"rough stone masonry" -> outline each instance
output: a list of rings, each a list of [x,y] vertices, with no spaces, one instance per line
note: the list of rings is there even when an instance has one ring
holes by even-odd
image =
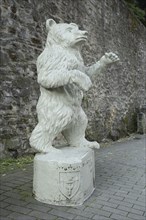
[[[57,22],[73,22],[79,24],[80,29],[86,29],[89,33],[89,39],[82,51],[86,65],[90,65],[98,59],[106,52],[113,51],[119,55],[121,62],[111,67],[101,75],[95,78],[93,87],[84,98],[83,107],[88,115],[89,121],[86,135],[89,140],[93,140],[102,141],[106,139],[110,139],[115,140],[136,131],[136,117],[138,109],[144,104],[145,82],[146,56],[146,29],[134,16],[128,9],[124,1],[114,0],[74,0],[46,0],[42,1],[36,0],[28,0],[24,1],[14,0],[2,0],[1,7],[1,67],[1,91],[0,95],[1,105],[1,136],[1,144],[0,149],[2,157],[12,151],[17,151],[21,154],[29,151],[30,147],[28,141],[30,134],[36,123],[36,105],[39,94],[39,88],[36,79],[36,59],[43,49],[46,37],[45,28],[45,20],[52,17]]]

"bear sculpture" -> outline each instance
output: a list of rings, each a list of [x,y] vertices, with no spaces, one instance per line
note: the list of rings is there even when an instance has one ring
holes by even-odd
[[[87,118],[81,106],[83,95],[83,91],[88,91],[92,84],[91,80],[92,76],[99,73],[109,64],[119,60],[118,56],[111,52],[106,54],[95,64],[89,67],[85,67],[80,51],[83,44],[87,39],[87,31],[80,30],[76,24],[72,23],[69,24],[65,23],[61,23],[57,24],[53,19],[48,19],[46,22],[46,27],[48,34],[45,48],[38,58],[37,63],[38,82],[40,85],[40,90],[41,94],[38,101],[37,105],[38,123],[32,133],[30,139],[30,145],[38,151],[45,153],[52,151],[59,151],[59,149],[53,147],[52,143],[59,133],[62,133],[70,146],[79,147],[99,148],[99,144],[96,142],[91,142],[85,139],[85,132],[87,125]]]

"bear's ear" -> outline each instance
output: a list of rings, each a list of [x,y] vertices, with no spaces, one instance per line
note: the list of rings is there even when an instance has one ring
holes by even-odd
[[[52,19],[48,19],[46,22],[46,29],[48,32],[51,28],[51,27],[55,25],[57,23]]]

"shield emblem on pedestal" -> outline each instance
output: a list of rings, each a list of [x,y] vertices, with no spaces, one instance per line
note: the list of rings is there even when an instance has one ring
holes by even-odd
[[[79,189],[80,185],[80,172],[76,172],[78,171],[74,172],[60,172],[59,175],[59,187],[60,191],[66,198],[70,199],[76,195]]]

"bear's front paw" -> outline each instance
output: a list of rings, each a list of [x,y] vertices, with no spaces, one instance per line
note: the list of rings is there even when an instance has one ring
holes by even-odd
[[[74,83],[78,85],[82,90],[86,91],[90,90],[89,89],[92,85],[92,83],[89,77],[84,73],[80,71],[76,70],[75,70],[71,72],[72,74],[70,81],[70,83]]]
[[[84,91],[88,91],[92,85],[92,83],[90,79],[86,74],[84,77],[85,78],[81,78],[78,83],[78,84],[82,90],[83,89]]]
[[[118,56],[112,52],[108,52],[110,53],[105,53],[105,55],[100,59],[100,63],[101,62],[106,65],[106,64],[110,64],[116,62],[120,60]]]

